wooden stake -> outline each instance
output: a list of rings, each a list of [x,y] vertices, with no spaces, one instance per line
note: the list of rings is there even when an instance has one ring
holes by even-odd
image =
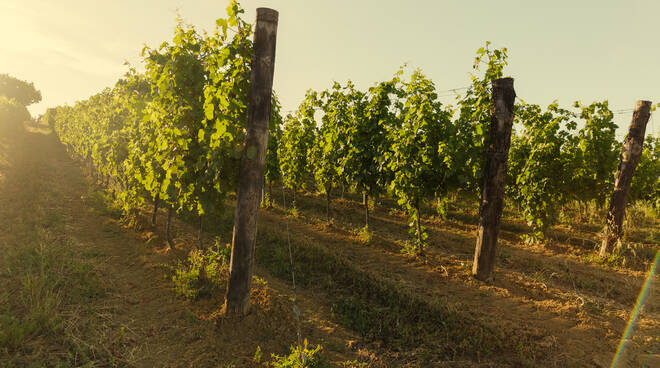
[[[174,246],[171,233],[171,225],[173,213],[174,211],[173,206],[170,205],[168,208],[168,214],[166,226],[166,236],[167,242],[170,248],[174,248]]]
[[[258,8],[254,37],[251,77],[247,111],[246,140],[240,165],[238,195],[236,207],[230,266],[230,275],[225,300],[224,315],[244,315],[248,312],[250,303],[250,291],[252,278],[257,229],[257,219],[261,190],[264,183],[264,172],[269,122],[271,114],[271,101],[278,19],[278,11],[266,8]]]
[[[491,108],[490,138],[486,162],[483,171],[484,181],[480,209],[478,233],[472,271],[473,277],[486,282],[491,279],[495,261],[497,239],[503,206],[503,199],[505,191],[507,164],[514,116],[513,109],[516,95],[514,90],[512,78],[501,78],[492,82],[492,98],[493,104]]]
[[[327,224],[330,224],[330,214],[331,190],[331,186],[329,187],[325,187],[326,195],[326,220]]]
[[[367,227],[368,229],[369,223],[369,211],[368,198],[368,194],[369,193],[365,192],[363,194],[363,201],[365,212],[365,227]]]
[[[613,247],[623,235],[623,222],[625,215],[626,197],[630,188],[634,172],[638,164],[641,157],[646,127],[650,116],[651,102],[639,100],[636,104],[628,134],[624,141],[620,158],[620,162],[615,177],[615,183],[614,190],[610,198],[609,207],[606,218],[606,226],[599,254],[601,258],[606,257]]]
[[[200,214],[199,217],[198,239],[198,241],[200,250],[204,249],[203,244],[203,215]]]
[[[155,198],[154,199],[154,205],[152,217],[152,226],[155,226],[157,222],[157,216],[159,201],[159,194],[156,194]]]

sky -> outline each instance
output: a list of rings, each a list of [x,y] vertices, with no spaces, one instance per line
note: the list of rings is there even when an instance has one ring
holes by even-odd
[[[616,114],[619,138],[625,135],[635,101],[643,98],[660,103],[660,48],[657,43],[660,32],[660,1],[650,0],[495,1],[461,0],[410,1],[369,0],[242,0],[246,20],[253,23],[257,7],[270,7],[279,11],[274,87],[286,111],[295,109],[308,89],[320,90],[329,88],[333,82],[351,80],[360,88],[366,89],[375,83],[390,78],[403,63],[420,69],[435,82],[443,102],[454,103],[450,89],[468,86],[475,52],[489,40],[495,48],[507,47],[509,51],[509,64],[504,73],[514,77],[517,95],[527,102],[545,106],[556,100],[565,108],[577,100],[586,103],[607,99]],[[42,114],[47,107],[74,103],[113,85],[127,71],[126,60],[140,69],[140,52],[145,45],[156,46],[172,38],[177,12],[198,30],[213,30],[216,18],[225,17],[228,0],[115,0],[110,2],[69,0],[0,0],[0,72],[33,82],[43,95],[43,102],[30,106],[32,114]],[[660,131],[660,116],[649,122],[648,132]]]

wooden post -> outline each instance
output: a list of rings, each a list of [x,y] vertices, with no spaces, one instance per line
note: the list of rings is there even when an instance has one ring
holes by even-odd
[[[152,226],[155,226],[157,221],[157,217],[159,201],[159,193],[155,195],[154,201],[154,205],[152,217]]]
[[[368,193],[365,191],[363,194],[363,202],[365,210],[365,227],[367,227],[368,229],[369,223],[369,212],[368,197]]]
[[[516,95],[514,90],[512,78],[501,78],[492,82],[492,98],[493,104],[491,108],[490,137],[486,162],[483,171],[484,179],[480,209],[478,233],[472,271],[473,277],[486,282],[491,279],[495,261],[497,239],[503,206],[503,201],[508,158],[514,114],[513,110]]]
[[[329,187],[326,186],[325,188],[326,194],[326,223],[329,224],[330,224],[330,214],[331,190],[331,186]]]
[[[254,37],[251,77],[247,111],[246,140],[240,165],[237,199],[230,265],[230,275],[225,300],[224,315],[245,315],[248,311],[250,303],[250,291],[252,278],[257,229],[257,219],[261,190],[264,183],[265,163],[269,122],[271,114],[271,102],[278,18],[278,11],[266,8],[258,8]]]
[[[424,254],[422,234],[421,223],[421,216],[419,199],[418,198],[415,202],[416,221],[417,239],[418,252],[419,256]]]
[[[199,217],[198,239],[198,241],[200,250],[204,249],[203,244],[203,215],[200,214]]]
[[[269,199],[267,208],[272,208],[275,200],[273,196],[272,187],[272,181],[269,181],[268,186],[268,195]]]
[[[171,225],[174,209],[172,205],[171,204],[168,208],[168,214],[166,226],[166,239],[169,247],[173,249],[174,248],[174,244],[172,239],[171,230]]]
[[[639,100],[636,104],[628,134],[624,141],[620,158],[620,162],[615,177],[615,183],[614,190],[610,198],[609,207],[606,218],[606,225],[599,255],[602,258],[606,257],[613,247],[623,235],[623,229],[622,227],[625,214],[626,198],[631,185],[634,172],[641,158],[646,126],[650,116],[651,102]]]

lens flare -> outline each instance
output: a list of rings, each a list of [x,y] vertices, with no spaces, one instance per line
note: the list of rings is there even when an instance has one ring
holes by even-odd
[[[619,367],[620,361],[626,346],[630,340],[633,328],[635,325],[647,297],[660,260],[660,249],[656,253],[652,266],[647,276],[639,294],[635,305],[631,314],[627,325],[625,329],[611,364],[610,368]]]

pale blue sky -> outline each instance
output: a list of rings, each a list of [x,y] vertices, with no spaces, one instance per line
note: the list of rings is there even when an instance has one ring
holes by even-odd
[[[517,94],[528,102],[547,105],[557,98],[562,106],[569,106],[575,100],[586,102],[608,98],[613,109],[631,109],[638,98],[660,102],[660,48],[657,43],[660,33],[660,1],[530,1],[399,1],[243,0],[247,21],[253,22],[256,7],[267,6],[280,11],[275,78],[275,87],[286,109],[295,109],[307,88],[326,89],[334,81],[353,80],[361,89],[390,77],[403,62],[421,69],[434,80],[439,90],[467,86],[475,51],[489,39],[495,47],[508,47],[510,63],[506,73],[515,78]],[[224,16],[227,0],[148,0],[144,1],[0,0],[0,71],[34,82],[44,95],[43,102],[30,108],[33,113],[41,113],[48,107],[83,99],[113,84],[126,70],[123,61],[139,64],[139,53],[144,44],[154,46],[171,38],[177,9],[188,22],[201,29],[212,29],[215,19]],[[617,114],[620,135],[624,135],[631,113]],[[660,128],[660,117],[649,123],[654,133]],[[451,95],[442,100],[452,102]]]

